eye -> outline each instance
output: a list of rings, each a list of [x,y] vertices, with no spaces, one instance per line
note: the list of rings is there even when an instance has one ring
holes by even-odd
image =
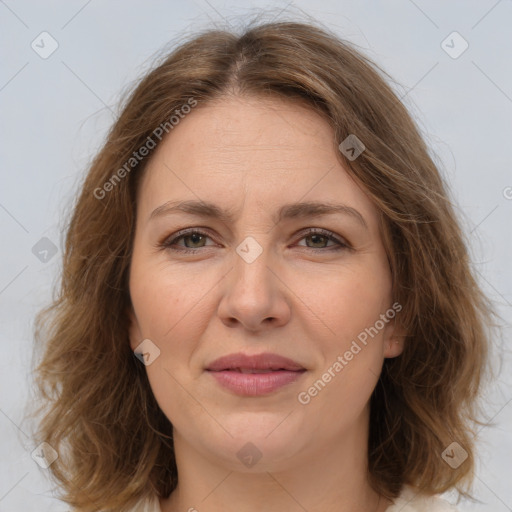
[[[211,236],[206,232],[196,228],[180,231],[171,237],[168,237],[158,244],[158,247],[184,253],[197,253],[200,249],[214,245],[206,243],[208,239],[212,240]],[[310,228],[300,233],[302,235],[300,239],[305,241],[305,245],[301,244],[296,244],[300,247],[304,247],[308,250],[319,251],[333,251],[350,249],[350,245],[332,232],[321,228]],[[330,241],[331,245],[328,245]]]
[[[174,236],[163,241],[159,246],[170,249],[186,253],[191,253],[195,252],[202,247],[206,247],[206,239],[211,238],[207,233],[196,229],[192,229],[188,230],[184,230],[180,231]],[[177,243],[181,241],[185,242],[183,246]]]
[[[310,228],[307,232],[303,232],[301,240],[306,240],[306,248],[315,250],[316,249],[339,250],[344,249],[348,249],[349,245],[341,239],[336,236],[333,232],[319,228]],[[334,244],[330,246],[324,245],[329,242],[333,242]],[[311,245],[307,243],[308,238],[311,242]]]

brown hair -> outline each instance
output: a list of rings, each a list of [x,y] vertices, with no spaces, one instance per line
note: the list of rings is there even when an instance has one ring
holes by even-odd
[[[396,497],[405,483],[431,494],[471,483],[474,462],[472,429],[478,414],[476,403],[487,360],[491,307],[473,277],[465,241],[444,184],[413,119],[382,76],[384,72],[359,51],[327,31],[312,24],[279,22],[250,26],[241,36],[222,30],[209,30],[183,43],[142,79],[127,101],[85,179],[68,226],[60,290],[55,302],[38,317],[37,337],[45,351],[35,373],[42,403],[37,441],[47,441],[60,455],[50,468],[64,492],[63,500],[80,510],[127,510],[146,495],[168,496],[176,486],[177,475],[172,442],[172,426],[155,401],[144,368],[131,351],[128,338],[130,300],[127,282],[135,223],[137,183],[151,154],[126,167],[133,155],[179,108],[196,100],[200,105],[229,94],[273,96],[305,102],[327,120],[334,130],[336,146],[353,133],[365,146],[365,151],[353,162],[338,151],[340,161],[374,201],[382,217],[383,233],[392,274],[394,299],[404,307],[399,316],[408,334],[402,356],[386,360],[371,401],[368,461],[371,485],[385,496]],[[454,470],[440,456],[454,440],[468,452],[468,459]]]

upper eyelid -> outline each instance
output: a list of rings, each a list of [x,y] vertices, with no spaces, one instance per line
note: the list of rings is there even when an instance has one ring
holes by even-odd
[[[169,236],[164,239],[163,244],[169,241],[173,241],[186,236],[197,233],[203,235],[205,235],[213,239],[215,238],[207,228],[197,227],[199,228],[185,228],[176,232]]]

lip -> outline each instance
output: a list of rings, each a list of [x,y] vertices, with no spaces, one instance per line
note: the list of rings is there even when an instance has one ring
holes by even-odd
[[[264,353],[252,356],[240,353],[224,356],[210,363],[206,369],[218,383],[236,394],[246,396],[258,396],[270,393],[299,379],[307,370],[300,364],[288,358],[270,353]],[[255,371],[259,373],[249,373]]]
[[[264,353],[253,355],[249,355],[242,353],[233,353],[219,358],[208,365],[206,369],[210,371],[214,371],[233,370],[237,368],[251,370],[284,370],[293,371],[306,370],[303,366],[291,359],[272,353]]]

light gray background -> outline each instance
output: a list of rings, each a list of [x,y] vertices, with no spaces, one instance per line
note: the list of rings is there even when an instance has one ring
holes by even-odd
[[[2,125],[0,207],[1,244],[0,257],[0,339],[2,354],[0,365],[0,512],[63,511],[68,508],[53,498],[45,472],[31,459],[32,444],[28,436],[30,425],[22,420],[29,391],[33,318],[36,311],[49,301],[60,267],[61,229],[67,219],[71,197],[110,125],[121,92],[148,69],[156,52],[178,36],[226,19],[239,26],[239,15],[253,16],[256,8],[272,7],[275,15],[285,7],[292,17],[306,12],[360,47],[403,86],[399,91],[421,126],[459,205],[471,243],[477,275],[505,322],[501,338],[503,366],[497,380],[486,394],[487,412],[496,424],[479,431],[480,455],[474,493],[483,503],[460,502],[460,510],[493,512],[512,511],[511,461],[512,449],[512,382],[509,352],[512,293],[511,250],[512,180],[510,150],[512,139],[512,0],[453,1],[393,0],[388,2],[340,0],[276,2],[225,2],[221,0],[159,1],[26,1],[0,0],[0,99]],[[60,46],[45,60],[30,47],[42,31],[48,31]],[[470,44],[464,53],[453,60],[440,45],[455,30]],[[60,250],[44,264],[31,249],[43,237],[49,238]]]

